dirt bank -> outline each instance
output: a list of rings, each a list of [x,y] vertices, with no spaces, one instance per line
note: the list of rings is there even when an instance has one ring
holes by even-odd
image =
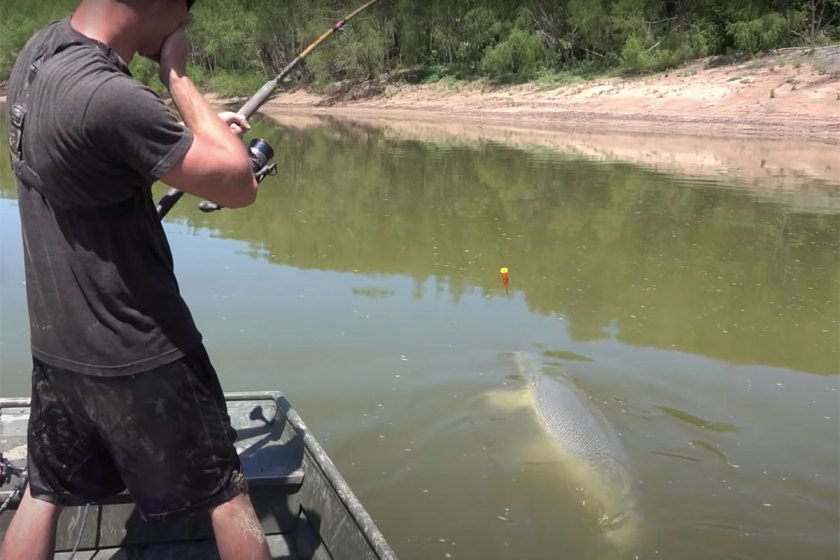
[[[294,111],[349,116],[450,122],[454,120],[515,125],[535,129],[691,135],[709,137],[791,138],[835,145],[840,144],[840,45],[815,49],[786,49],[771,55],[739,63],[724,63],[718,59],[699,60],[670,71],[643,77],[614,77],[552,85],[545,81],[513,86],[495,86],[485,81],[466,82],[444,81],[432,84],[409,84],[404,80],[392,78],[329,95],[318,95],[306,90],[282,91],[263,106],[262,113],[273,117]],[[233,108],[245,100],[227,100]],[[5,102],[5,93],[0,85],[0,102]]]
[[[625,162],[692,177],[779,191],[795,190],[803,205],[837,212],[837,190],[840,183],[840,46],[808,53],[792,50],[740,64],[718,65],[700,60],[675,71],[639,78],[613,78],[573,84],[547,89],[534,84],[501,88],[479,83],[460,83],[421,85],[389,84],[330,98],[304,91],[282,92],[263,106],[262,113],[283,125],[298,128],[321,125],[327,119],[337,117],[384,130],[387,136],[397,139],[467,145],[490,141],[518,148],[551,150],[609,162]],[[232,109],[242,104],[240,100],[228,104]]]
[[[801,185],[803,177],[820,192],[815,195],[821,199],[826,188],[836,191],[840,182],[840,46],[809,51],[789,50],[738,64],[719,64],[711,60],[697,61],[673,71],[639,78],[607,78],[549,87],[538,83],[496,88],[485,82],[456,82],[410,85],[396,79],[326,97],[305,91],[280,92],[261,108],[262,113],[288,127],[319,125],[324,118],[341,117],[380,128],[393,138],[461,143],[496,142],[515,147],[540,148],[577,153],[585,157],[644,165],[663,171],[708,178],[726,177],[735,182],[786,190]],[[244,100],[215,100],[218,104],[236,109]],[[830,195],[829,204],[836,207],[836,196]]]
[[[548,127],[536,128],[509,123],[487,123],[459,120],[430,119],[396,118],[389,111],[380,116],[349,114],[335,116],[304,109],[293,109],[271,117],[282,126],[299,129],[323,125],[336,118],[383,131],[386,138],[427,142],[446,145],[471,147],[488,142],[513,148],[552,153],[576,154],[583,158],[612,163],[630,163],[665,173],[710,180],[722,180],[729,184],[783,191],[802,190],[804,185],[818,198],[836,191],[840,185],[840,164],[836,145],[793,138],[771,139],[740,137],[724,138],[665,133],[635,132],[617,132],[590,130],[565,130]],[[838,197],[831,195],[831,205],[836,206]]]
[[[396,80],[376,84],[329,96],[316,95],[307,91],[282,92],[261,109],[268,116],[284,115],[294,110],[346,116],[436,121],[479,121],[483,123],[514,123],[520,127],[597,132],[607,131],[661,133],[727,137],[793,138],[836,145],[840,143],[840,46],[809,51],[790,50],[738,64],[720,64],[712,59],[693,62],[676,70],[638,78],[615,77],[569,83],[554,87],[537,83],[497,88],[486,82],[446,82],[412,85]]]

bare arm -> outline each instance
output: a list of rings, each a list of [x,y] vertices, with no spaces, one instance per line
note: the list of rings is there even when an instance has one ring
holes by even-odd
[[[243,207],[253,203],[256,197],[257,182],[253,174],[246,149],[233,131],[214,111],[186,75],[185,68],[188,45],[181,29],[165,40],[161,53],[160,70],[161,80],[167,88],[186,125],[192,132],[194,137],[193,144],[180,162],[161,178],[164,183],[229,208]]]

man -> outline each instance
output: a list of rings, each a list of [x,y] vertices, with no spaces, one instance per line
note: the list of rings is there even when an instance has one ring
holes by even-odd
[[[245,147],[236,134],[248,127],[242,115],[216,114],[184,73],[189,47],[183,33],[191,0],[82,0],[74,14],[39,31],[22,50],[10,78],[8,94],[10,153],[18,184],[33,357],[32,402],[28,436],[30,481],[0,551],[3,560],[52,558],[58,516],[63,506],[86,504],[128,489],[144,517],[151,520],[209,510],[222,559],[268,559],[266,539],[248,497],[220,384],[175,280],[171,253],[151,196],[151,183],[158,180],[231,209],[253,203],[257,186]],[[137,53],[160,63],[160,75],[185,123],[179,125],[156,95],[131,78],[126,66]]]

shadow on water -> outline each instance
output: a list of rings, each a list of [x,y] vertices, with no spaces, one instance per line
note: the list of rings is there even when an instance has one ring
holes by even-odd
[[[725,433],[738,431],[738,427],[732,424],[707,420],[684,411],[669,407],[659,405],[655,407],[675,418],[702,429],[717,432]]]

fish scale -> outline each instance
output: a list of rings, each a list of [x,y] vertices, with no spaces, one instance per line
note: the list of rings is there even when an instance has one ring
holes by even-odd
[[[595,470],[614,474],[620,482],[628,470],[628,459],[617,434],[602,412],[568,379],[562,380],[547,376],[535,370],[531,370],[529,380],[534,396],[536,413],[551,436],[560,442],[567,453],[582,458]]]

